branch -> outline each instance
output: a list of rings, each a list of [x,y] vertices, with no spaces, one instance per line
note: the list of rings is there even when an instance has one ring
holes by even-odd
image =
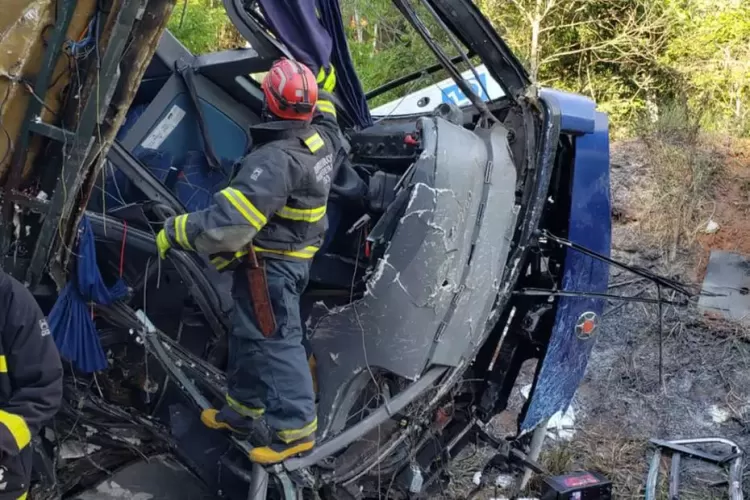
[[[556,0],[547,0],[546,4],[545,9],[540,18],[541,21],[543,19],[548,15],[559,5]]]
[[[563,57],[586,53],[595,53],[607,49],[614,49],[619,55],[618,60],[637,59],[656,60],[660,49],[666,41],[665,25],[667,20],[665,15],[656,16],[650,11],[640,15],[632,11],[625,20],[612,19],[579,21],[568,24],[579,25],[596,22],[603,32],[610,31],[612,36],[585,46],[572,45],[567,49],[559,51],[541,60],[540,66],[557,60]],[[596,54],[597,59],[603,59],[603,55]],[[555,28],[555,26],[544,28],[548,31]]]
[[[597,22],[599,20],[592,19],[588,20],[582,21],[567,23],[569,24],[555,25],[546,27],[540,29],[540,33],[543,33],[549,31],[560,29],[565,29]]]
[[[529,23],[533,23],[534,19],[532,15],[523,5],[519,0],[511,0],[511,1],[522,15],[526,17],[529,22]]]

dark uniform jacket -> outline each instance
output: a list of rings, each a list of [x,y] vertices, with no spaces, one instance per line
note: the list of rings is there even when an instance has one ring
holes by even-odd
[[[214,195],[214,203],[207,209],[167,219],[165,229],[171,245],[205,254],[219,254],[211,261],[220,269],[227,267],[234,259],[246,254],[251,240],[258,257],[298,260],[307,260],[313,257],[323,241],[326,229],[326,207],[331,184],[342,148],[342,136],[336,120],[335,109],[330,101],[319,98],[315,117],[311,123],[287,120],[269,122],[250,127],[253,144],[251,152],[242,160],[239,171],[229,186]]]
[[[0,464],[6,456],[14,456],[29,446],[32,436],[39,432],[42,424],[52,418],[59,408],[62,397],[62,380],[63,372],[60,357],[45,318],[32,295],[21,283],[0,271],[0,369],[0,449]]]

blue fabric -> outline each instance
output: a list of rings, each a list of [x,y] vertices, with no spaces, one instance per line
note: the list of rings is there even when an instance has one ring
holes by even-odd
[[[350,55],[340,7],[338,0],[319,0],[319,6],[321,21],[333,40],[331,61],[337,72],[337,83],[336,94],[342,102],[342,104],[354,121],[356,126],[363,128],[371,126],[373,122],[361,83],[358,78]]]
[[[316,75],[321,67],[329,68],[332,64],[336,68],[337,84],[336,93],[349,116],[354,120],[354,125],[363,128],[373,124],[364,94],[349,53],[340,7],[338,0],[318,0],[317,7],[320,17],[316,13],[315,0],[289,0],[282,2],[275,0],[259,0],[265,18],[276,37],[282,41],[294,58],[310,67]]]
[[[329,67],[332,44],[331,38],[317,17],[314,0],[288,0],[281,2],[277,0],[260,0],[259,4],[266,20],[273,33],[282,41],[294,58],[311,68],[315,74],[323,67]]]
[[[50,313],[49,322],[52,335],[62,357],[72,362],[79,371],[87,373],[103,370],[108,366],[92,316],[90,302],[102,305],[109,305],[123,298],[128,292],[126,284],[120,279],[109,289],[105,284],[97,266],[94,235],[88,219],[84,215],[79,227],[79,239],[77,251],[77,264],[73,279],[64,287]]]
[[[183,155],[185,160],[180,164],[173,164],[173,156],[167,152],[137,147],[133,155],[150,169],[156,178],[175,194],[189,212],[203,210],[211,204],[213,194],[229,184],[235,161],[220,157],[221,172],[209,169],[204,153],[200,151],[189,151]],[[106,172],[105,189],[107,200],[106,210],[146,199],[142,194],[133,188],[129,180],[120,170]]]
[[[216,171],[209,168],[205,154],[201,151],[188,151],[182,164],[172,165],[172,156],[168,153],[156,150],[136,149],[136,155],[167,188],[175,194],[189,212],[201,211],[211,205],[213,194],[227,186],[231,177],[234,161],[219,157],[221,171]]]

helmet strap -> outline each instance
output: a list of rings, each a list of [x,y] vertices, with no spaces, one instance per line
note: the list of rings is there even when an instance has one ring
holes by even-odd
[[[280,118],[273,114],[269,109],[267,99],[264,98],[262,106],[261,114],[261,118],[263,122],[270,122],[279,120]]]

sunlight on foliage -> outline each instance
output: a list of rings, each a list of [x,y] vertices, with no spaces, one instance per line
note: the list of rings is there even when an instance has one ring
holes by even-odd
[[[750,135],[750,3],[744,0],[476,0],[475,4],[481,9],[539,84],[589,96],[608,114],[616,137],[637,133],[638,118],[646,113],[656,120],[664,103],[686,100],[701,113],[703,128],[738,135]],[[351,55],[365,91],[370,91],[394,79],[435,63],[435,57],[390,0],[340,0]],[[245,42],[230,23],[220,0],[179,0],[169,23],[169,30],[195,54],[244,46]],[[372,100],[371,105],[376,106],[432,84],[447,76],[441,71],[388,92]],[[417,1],[418,12],[433,37],[450,56],[457,54],[444,32]]]
[[[221,0],[179,0],[169,21],[168,28],[173,35],[194,54],[198,55],[210,52],[243,46],[244,42],[228,19]]]

